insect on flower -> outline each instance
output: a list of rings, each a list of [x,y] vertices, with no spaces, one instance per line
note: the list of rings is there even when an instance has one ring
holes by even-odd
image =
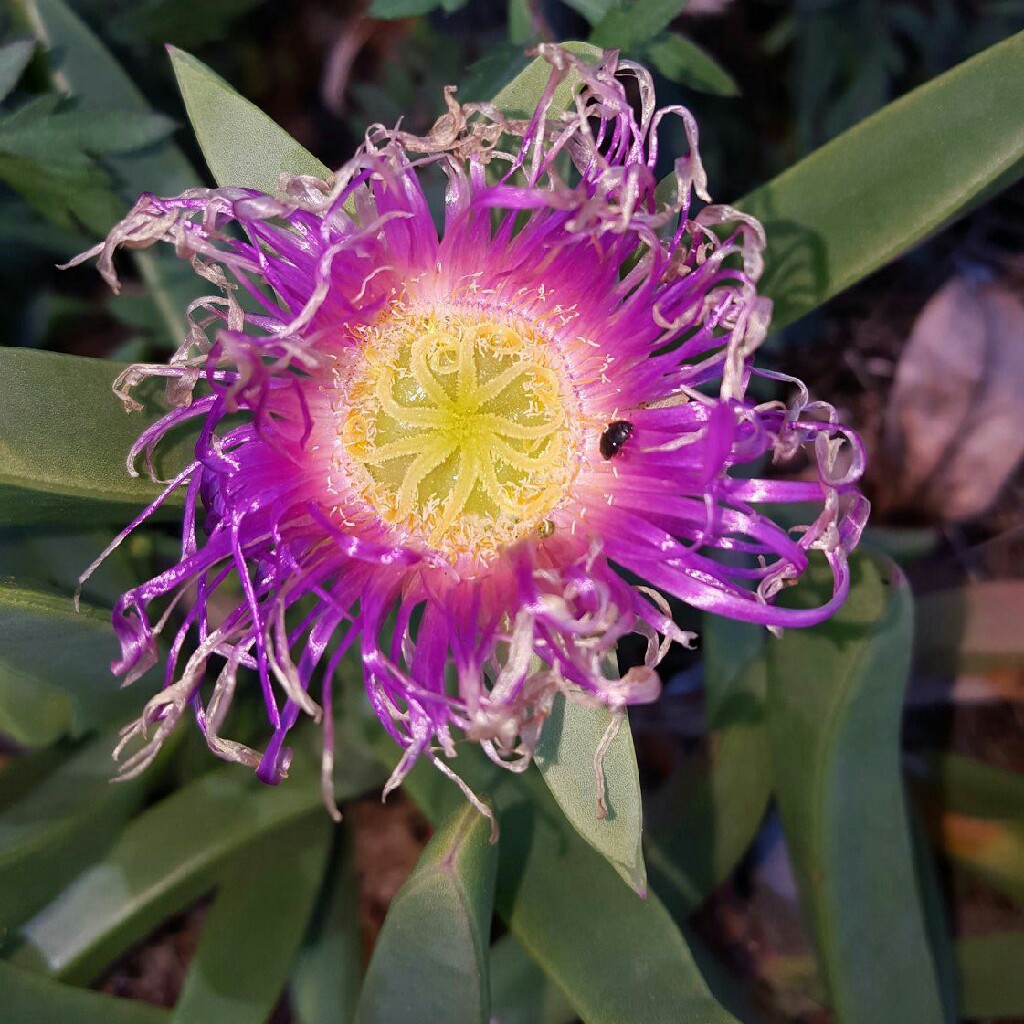
[[[632,435],[634,428],[631,422],[623,420],[617,420],[607,425],[602,433],[599,442],[599,451],[604,459],[608,460],[616,456]]]
[[[144,195],[92,256],[115,289],[114,250],[167,242],[219,291],[190,310],[191,332],[169,365],[133,367],[118,388],[130,406],[132,384],[152,375],[169,376],[173,410],[138,438],[131,459],[147,457],[170,429],[189,420],[199,424],[195,458],[114,545],[182,487],[186,505],[179,563],[123,595],[113,616],[123,655],[114,668],[131,683],[158,661],[156,635],[175,622],[162,688],[124,735],[124,774],[141,771],[189,709],[213,752],[276,784],[288,771],[288,733],[302,714],[324,722],[324,794],[331,805],[333,679],[339,660],[358,650],[371,707],[404,753],[386,788],[396,787],[421,755],[450,776],[456,730],[512,770],[527,767],[555,694],[617,710],[659,696],[658,664],[670,644],[693,639],[672,621],[665,593],[713,612],[774,627],[814,624],[839,607],[848,587],[847,557],[866,519],[867,502],[855,491],[863,460],[859,442],[824,404],[755,403],[746,397],[754,351],[766,333],[771,304],[756,293],[765,237],[757,220],[709,201],[693,117],[682,107],[656,109],[650,74],[609,51],[600,65],[588,65],[556,46],[541,46],[551,77],[532,118],[511,120],[490,104],[461,104],[446,90],[447,113],[424,138],[375,125],[354,157],[328,181],[283,177],[277,197],[239,188],[195,189],[170,199]],[[260,751],[225,737],[222,728],[243,665],[257,675],[273,733]],[[804,572],[812,548],[823,552],[834,573],[834,596],[820,608],[774,608],[773,595]],[[674,161],[675,197],[665,204],[655,197],[659,129],[668,117],[681,121],[688,149]],[[761,481],[731,471],[803,448],[812,455],[812,479]],[[755,509],[760,503],[816,502],[819,512],[800,532],[786,531]],[[419,180],[429,165],[448,177],[444,232],[436,230]],[[647,638],[646,663],[609,676],[607,657],[630,631]],[[570,111],[553,108],[554,90],[572,74],[580,86]],[[241,593],[215,621],[209,609],[233,584]],[[639,90],[639,112],[627,100],[627,84]],[[650,585],[627,583],[620,566]],[[630,459],[612,458],[628,440]],[[694,193],[708,205],[692,214]],[[213,669],[209,696],[199,687]]]

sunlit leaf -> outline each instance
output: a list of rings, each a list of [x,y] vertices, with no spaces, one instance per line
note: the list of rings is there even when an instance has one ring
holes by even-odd
[[[812,629],[793,629],[768,645],[768,723],[775,769],[777,799],[803,899],[809,912],[824,976],[837,1017],[852,1024],[931,1024],[942,1019],[940,990],[928,944],[918,892],[899,761],[900,715],[909,662],[913,621],[909,587],[898,569],[862,557],[852,564],[853,583],[848,601],[832,620]]]
[[[227,862],[258,838],[321,807],[318,771],[308,758],[296,756],[290,778],[277,787],[264,786],[246,769],[235,765],[214,771],[175,792],[134,819],[103,858],[73,881],[63,894],[24,926],[16,959],[24,965],[47,971],[71,982],[88,982],[165,918],[215,886]],[[341,801],[379,783],[379,771],[349,754],[337,765],[336,796]]]
[[[270,194],[276,193],[280,174],[309,175],[323,179],[329,176],[329,169],[251,102],[240,95],[226,82],[201,62],[184,51],[169,46],[169,52],[176,77],[192,126],[211,172],[219,185],[257,189]]]
[[[486,1024],[490,1020],[489,941],[498,848],[490,842],[490,823],[467,802],[447,816],[423,852],[415,869],[391,902],[386,919],[374,948],[356,1015],[356,1024],[389,1024],[402,1020],[418,1019],[456,1024]]]
[[[100,993],[65,985],[0,960],[0,990],[2,994],[4,1024],[104,1024],[168,1024],[170,1017],[165,1009],[132,1000],[118,999]]]
[[[321,806],[249,844],[224,865],[223,876],[171,1019],[182,1024],[265,1024],[279,999],[320,890],[332,833],[332,821]]]
[[[642,807],[638,769],[628,718],[623,721],[602,760],[606,792],[598,794],[595,773],[595,759],[599,745],[613,721],[612,713],[603,707],[589,708],[567,701],[560,693],[556,698],[537,747],[535,758],[543,778],[566,817],[584,839],[608,860],[629,886],[641,895],[647,892],[647,877],[641,845]],[[607,813],[603,818],[598,815],[598,796],[606,801]]]
[[[634,1020],[652,1024],[735,1024],[735,1019],[714,1000],[683,938],[664,906],[652,892],[645,901],[631,891],[604,858],[589,846],[569,824],[539,777],[532,773],[517,776],[493,767],[475,750],[462,751],[454,767],[477,792],[493,800],[499,812],[502,849],[497,881],[496,908],[517,938],[566,995],[586,1024],[616,1024]],[[450,808],[463,805],[464,796],[430,766],[421,764],[408,777],[405,788],[431,820],[440,820]],[[394,759],[393,743],[381,734],[381,758]]]
[[[779,329],[890,261],[965,209],[981,191],[1015,165],[1024,173],[1024,36],[1023,32],[987,50],[882,109],[734,204],[762,220],[768,232],[767,268],[761,287],[775,302],[774,326]]]
[[[510,116],[529,117],[533,115],[551,74],[551,65],[541,57],[537,57],[518,75],[495,95],[493,101],[496,106]],[[557,87],[552,99],[553,109],[564,109],[568,107],[580,84],[578,76],[570,74]],[[602,54],[601,48],[588,43],[570,41],[559,44],[566,50],[588,61],[600,61]]]
[[[130,447],[143,429],[154,421],[159,388],[147,390],[149,415],[128,414],[110,387],[125,365],[32,350],[0,348],[0,375],[4,381],[4,399],[0,406],[0,515],[6,523],[27,523],[73,521],[79,526],[89,522],[121,522],[131,518],[159,493],[159,488],[147,480],[130,477],[124,464]],[[166,479],[187,464],[193,441],[184,433],[175,435],[157,452],[157,471]],[[181,495],[171,495],[171,503],[181,504]]]

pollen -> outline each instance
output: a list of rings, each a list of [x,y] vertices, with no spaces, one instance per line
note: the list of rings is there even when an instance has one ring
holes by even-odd
[[[584,457],[576,399],[557,345],[536,324],[472,308],[414,310],[395,305],[384,318],[362,331],[360,356],[352,374],[339,433],[350,480],[359,496],[386,523],[403,531],[455,562],[485,560],[531,533],[543,537],[552,533],[552,514],[564,504]]]

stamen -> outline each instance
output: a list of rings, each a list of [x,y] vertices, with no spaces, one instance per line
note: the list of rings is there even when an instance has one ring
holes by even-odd
[[[542,529],[552,511],[564,501],[584,459],[582,419],[558,346],[535,324],[470,307],[414,310],[396,302],[378,323],[364,330],[361,359],[353,376],[339,380],[344,420],[339,431],[339,461],[362,498],[386,524],[405,530],[456,562],[465,556],[482,560],[527,535],[550,532]]]

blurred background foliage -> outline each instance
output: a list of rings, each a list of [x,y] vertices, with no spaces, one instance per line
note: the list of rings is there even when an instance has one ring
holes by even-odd
[[[413,997],[420,1019],[520,1022],[668,1020],[858,1022],[1024,1019],[1024,755],[1024,643],[1024,492],[1019,394],[1024,393],[1024,208],[1019,163],[905,255],[823,304],[835,289],[811,283],[814,300],[788,305],[776,279],[781,323],[764,355],[800,375],[864,434],[871,452],[872,544],[905,567],[869,558],[857,562],[854,599],[829,629],[773,640],[752,629],[678,610],[682,623],[703,630],[704,655],[673,654],[664,701],[631,714],[635,749],[621,755],[644,791],[644,851],[622,847],[617,871],[637,886],[645,864],[653,895],[642,903],[573,828],[538,780],[496,779],[466,755],[466,777],[494,798],[503,821],[499,857],[450,783],[419,770],[384,810],[372,794],[394,752],[361,717],[356,686],[348,696],[336,797],[346,803],[346,824],[332,829],[319,804],[310,735],[287,786],[268,790],[211,761],[197,737],[182,733],[147,776],[113,788],[108,782],[113,729],[142,698],[107,681],[107,609],[124,586],[174,558],[173,524],[131,538],[89,583],[84,615],[73,615],[67,596],[136,500],[109,485],[109,504],[36,523],[0,488],[0,758],[0,1021],[395,1022]],[[62,273],[54,266],[95,243],[141,191],[170,193],[211,181],[162,44],[191,51],[330,167],[342,164],[373,120],[425,133],[439,112],[442,86],[458,82],[463,99],[491,98],[529,63],[523,49],[543,39],[587,39],[654,67],[661,103],[683,102],[697,114],[714,199],[737,200],[901,95],[1024,28],[1024,0],[512,0],[504,7],[473,0],[374,0],[372,5],[314,0],[9,0],[0,20],[0,329],[6,348],[132,360],[164,358],[182,334],[182,310],[196,291],[189,271],[167,254],[139,253],[123,263],[127,287],[114,299],[90,267]],[[118,431],[118,443],[137,428],[114,422],[105,369],[27,352],[4,353],[7,415],[49,434]],[[471,976],[424,954],[442,945],[479,969]],[[258,736],[257,715],[242,702],[236,732]],[[776,255],[777,274],[799,285],[799,269]],[[80,390],[85,413],[59,415]],[[958,138],[935,142],[962,161]],[[95,990],[152,1004],[102,999]]]

